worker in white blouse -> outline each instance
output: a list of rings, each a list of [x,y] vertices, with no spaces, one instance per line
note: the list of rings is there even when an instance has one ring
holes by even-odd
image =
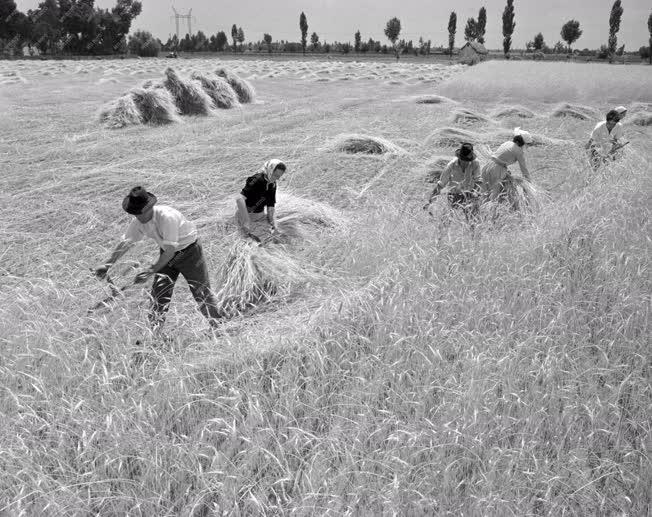
[[[161,327],[165,320],[175,284],[180,274],[185,278],[192,294],[199,306],[200,311],[207,319],[212,328],[216,328],[220,317],[215,298],[211,290],[207,267],[195,225],[174,208],[163,205],[157,205],[157,197],[141,187],[134,187],[124,199],[122,206],[124,211],[134,216],[122,239],[107,262],[94,271],[99,278],[104,278],[111,266],[137,242],[146,238],[153,239],[161,250],[158,260],[136,276],[134,283],[144,283],[149,277],[154,277],[151,293],[152,304],[149,316],[151,326],[155,330]]]
[[[518,127],[514,131],[513,139],[502,144],[490,157],[490,161],[483,167],[482,172],[483,185],[484,189],[489,195],[491,201],[497,200],[504,190],[503,183],[510,173],[508,169],[508,166],[518,162],[523,177],[529,181],[530,175],[526,162],[524,152],[527,145],[532,143],[533,139],[530,133]]]
[[[624,141],[624,128],[620,121],[622,117],[617,109],[613,109],[608,112],[604,121],[598,123],[593,130],[586,146],[589,151],[591,164],[594,169],[598,169],[602,165],[616,158],[617,151],[625,145]]]

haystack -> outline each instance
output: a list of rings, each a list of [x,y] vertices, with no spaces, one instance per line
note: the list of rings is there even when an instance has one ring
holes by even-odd
[[[155,125],[163,125],[180,121],[178,109],[170,92],[162,88],[151,88],[149,89],[137,88],[131,91],[131,95],[144,123]]]
[[[440,146],[445,147],[458,147],[461,143],[468,142],[474,143],[478,141],[479,135],[471,131],[453,127],[445,127],[437,129],[426,138],[426,145]]]
[[[626,124],[631,124],[641,126],[648,126],[652,125],[652,112],[648,111],[641,112],[635,113],[629,117],[625,121]]]
[[[448,164],[453,158],[452,156],[435,156],[430,159],[425,165],[425,170],[426,182],[431,183],[438,182],[445,168]]]
[[[525,213],[532,213],[538,211],[541,207],[543,195],[541,191],[532,183],[524,178],[508,175],[503,183],[504,187],[505,201],[513,210]]]
[[[497,109],[491,113],[492,118],[498,119],[507,118],[520,118],[525,119],[534,118],[535,116],[534,112],[524,107],[520,106],[509,106],[503,107]]]
[[[371,154],[375,155],[392,154],[398,154],[406,152],[402,148],[383,138],[366,135],[356,134],[343,134],[338,136],[323,149],[327,151],[342,152],[352,154]]]
[[[215,72],[218,76],[224,78],[237,94],[239,102],[244,104],[254,102],[255,98],[255,91],[252,85],[247,81],[243,79],[233,72],[224,68],[218,68]]]
[[[221,109],[230,109],[239,106],[238,95],[227,81],[221,77],[217,76],[209,76],[194,71],[190,78],[199,82],[202,86],[204,90],[211,98],[216,106]]]
[[[449,99],[445,97],[437,95],[423,95],[415,98],[415,103],[420,104],[436,104],[454,102]]]
[[[101,110],[99,114],[99,120],[109,128],[122,128],[131,125],[138,125],[143,123],[143,118],[140,111],[135,103],[132,95],[128,94],[117,99]]]
[[[188,80],[182,79],[172,68],[168,68],[165,72],[166,78],[163,83],[166,89],[171,93],[177,107],[182,115],[209,115],[213,113],[215,107],[211,98],[204,90],[198,81]]]
[[[282,247],[261,247],[251,241],[237,240],[229,251],[215,284],[221,288],[216,293],[216,301],[219,312],[224,317],[233,317],[255,307],[275,299],[280,300],[292,294],[300,285],[320,279],[320,275],[307,269]]]
[[[461,108],[454,111],[451,116],[451,122],[459,124],[466,124],[487,123],[491,121],[488,118],[478,113],[468,109]]]
[[[330,230],[342,230],[348,223],[346,217],[338,210],[327,204],[285,193],[279,193],[277,200],[276,223],[279,230],[290,242],[295,239],[310,240],[323,231]]]
[[[553,117],[570,117],[582,120],[588,120],[600,118],[600,116],[598,112],[592,108],[587,106],[564,103],[556,107],[552,114]]]

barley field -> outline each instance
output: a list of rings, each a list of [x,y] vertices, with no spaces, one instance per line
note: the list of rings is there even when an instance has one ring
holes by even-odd
[[[470,68],[446,64],[154,59],[125,61],[0,61],[0,297],[0,426],[0,516],[422,515],[649,515],[652,502],[650,357],[652,81],[649,67],[561,63],[489,62]],[[229,309],[220,335],[212,336],[183,281],[178,284],[163,336],[153,336],[146,327],[147,290],[136,287],[95,312],[87,310],[110,293],[89,271],[105,261],[129,222],[120,202],[131,187],[141,184],[197,222],[215,290]],[[540,197],[538,209],[526,214],[482,212],[480,223],[472,229],[439,198],[429,213],[422,209],[439,171],[462,141],[473,141],[482,163],[517,125],[534,134],[526,155]],[[184,78],[226,67],[256,89],[254,101],[161,125],[137,123],[118,129],[106,127],[99,113],[144,81],[162,81],[168,65]],[[278,219],[299,233],[291,244],[259,248],[239,240],[231,220],[243,181],[271,157],[285,160],[289,170],[279,184]],[[621,159],[595,172],[589,167],[584,146],[591,128],[619,103],[630,107],[624,123],[628,144]],[[124,285],[157,255],[154,243],[140,243],[111,272],[117,285]]]

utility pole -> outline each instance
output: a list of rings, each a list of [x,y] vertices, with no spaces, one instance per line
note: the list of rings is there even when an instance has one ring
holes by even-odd
[[[180,40],[180,20],[186,20],[188,28],[188,34],[192,36],[192,9],[189,10],[188,14],[184,15],[178,13],[174,6],[172,7],[174,14],[175,21],[177,40],[181,41]]]

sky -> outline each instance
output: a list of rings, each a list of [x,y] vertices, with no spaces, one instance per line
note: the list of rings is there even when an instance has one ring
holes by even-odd
[[[457,17],[456,47],[463,43],[464,28],[469,17],[477,18],[479,8],[483,6],[487,9],[486,46],[491,49],[502,49],[502,13],[507,0],[370,0],[271,0],[142,0],[144,10],[132,25],[132,29],[146,29],[164,41],[176,31],[172,7],[176,8],[179,14],[186,14],[192,9],[192,31],[201,30],[210,35],[222,30],[230,37],[230,29],[233,24],[242,27],[247,41],[261,41],[264,33],[270,33],[274,40],[300,41],[299,16],[302,11],[307,15],[309,34],[316,31],[322,41],[352,41],[355,30],[360,30],[363,40],[372,38],[386,42],[383,32],[387,20],[397,16],[401,21],[402,29],[400,38],[417,42],[420,36],[436,45],[447,46],[448,36],[447,29],[450,12],[455,10]],[[573,48],[597,48],[607,41],[612,0],[514,0],[516,28],[514,29],[512,48],[522,48],[540,31],[543,35],[546,43],[551,46],[561,38],[559,33],[563,23],[571,19],[578,20],[583,33]],[[622,0],[623,14],[617,45],[625,44],[628,51],[635,51],[648,43],[649,35],[647,21],[652,9],[651,0]],[[16,0],[19,9],[25,11],[36,7],[40,0]],[[96,0],[95,6],[106,8],[115,4],[115,0]],[[187,31],[186,26],[179,31],[184,35]]]

